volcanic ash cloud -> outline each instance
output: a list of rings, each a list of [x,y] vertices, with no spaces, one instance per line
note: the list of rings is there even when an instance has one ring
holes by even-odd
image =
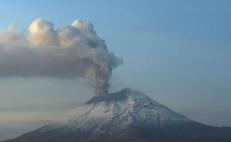
[[[93,25],[85,22],[76,20],[70,25],[59,29],[55,29],[52,23],[39,18],[32,22],[28,29],[28,33],[25,34],[12,27],[9,28],[0,34],[0,77],[40,77],[63,78],[85,78],[91,80],[94,87],[96,95],[108,94],[109,83],[108,82],[112,73],[112,69],[123,63],[121,59],[113,55],[113,53],[109,52],[104,40],[99,37],[94,29]]]

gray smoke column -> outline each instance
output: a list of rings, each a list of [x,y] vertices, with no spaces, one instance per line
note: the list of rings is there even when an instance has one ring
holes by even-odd
[[[43,20],[41,17],[32,22],[28,29],[28,33],[24,34],[16,29],[11,27],[0,34],[0,77],[40,77],[63,78],[85,78],[91,80],[94,87],[96,95],[108,94],[109,83],[108,82],[112,73],[112,69],[123,63],[121,59],[113,55],[113,53],[109,52],[104,40],[99,37],[94,29],[93,25],[85,22],[76,20],[71,25],[58,29],[54,29],[53,23]]]

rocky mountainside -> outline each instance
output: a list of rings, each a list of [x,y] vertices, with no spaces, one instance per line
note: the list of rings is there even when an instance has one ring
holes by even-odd
[[[169,142],[213,142],[231,142],[231,128],[217,128],[204,125],[191,120],[186,117],[171,110],[167,107],[153,100],[142,93],[132,89],[125,89],[117,93],[100,96],[96,96],[91,99],[85,104],[75,109],[68,114],[68,120],[62,123],[57,123],[45,126],[41,128],[14,139],[5,142],[81,142],[109,142],[107,141],[116,142]]]

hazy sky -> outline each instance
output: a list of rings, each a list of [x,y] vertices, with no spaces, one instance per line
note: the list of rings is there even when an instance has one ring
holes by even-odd
[[[124,64],[116,69],[114,71],[111,81],[111,91],[116,91],[123,88],[128,87],[134,88],[145,93],[154,99],[187,116],[197,121],[212,125],[223,126],[231,126],[231,39],[231,0],[125,0],[32,0],[16,0],[18,1],[0,0],[0,30],[2,31],[10,25],[14,25],[26,33],[28,25],[36,18],[41,17],[54,23],[56,28],[71,24],[74,20],[79,19],[93,23],[98,34],[105,40],[108,47],[116,55],[124,59]],[[93,94],[93,89],[89,86],[87,81],[76,79],[72,79],[22,78],[0,78],[0,140],[17,135],[38,127],[50,120],[60,116],[89,99]]]

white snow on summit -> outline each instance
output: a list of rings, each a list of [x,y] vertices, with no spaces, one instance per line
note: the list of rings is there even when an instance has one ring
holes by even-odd
[[[71,118],[67,124],[72,127],[84,130],[105,131],[113,133],[127,127],[132,126],[130,125],[137,126],[144,126],[163,127],[174,124],[178,124],[178,123],[191,121],[191,120],[179,114],[178,114],[143,94],[135,90],[129,89],[125,89],[117,93],[100,96],[96,96],[94,97],[84,105],[78,107],[72,111],[68,114],[68,118]]]

